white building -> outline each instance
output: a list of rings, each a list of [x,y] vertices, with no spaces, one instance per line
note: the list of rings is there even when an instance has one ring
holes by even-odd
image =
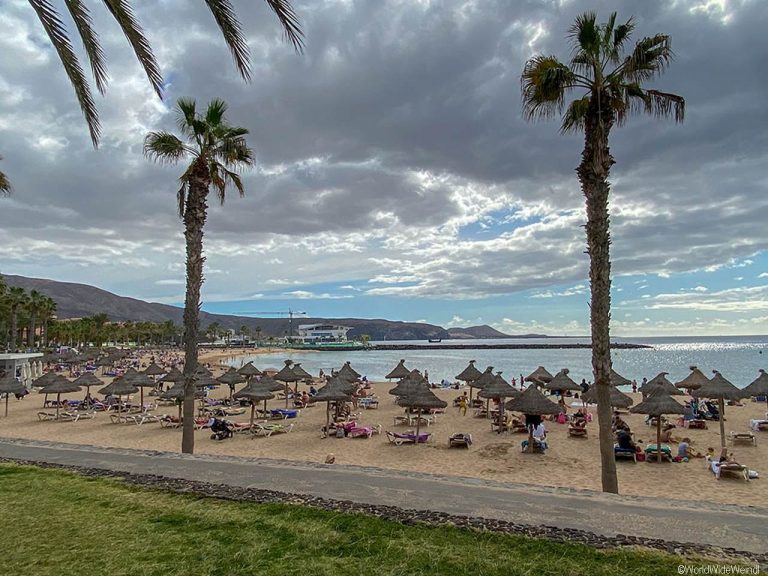
[[[294,340],[298,340],[305,343],[328,342],[343,342],[347,341],[347,332],[353,328],[342,326],[327,324],[303,324],[298,326],[298,337],[293,337]]]
[[[0,372],[10,374],[19,379],[25,386],[29,387],[32,380],[39,376],[38,371],[41,371],[41,366],[37,362],[35,368],[30,364],[30,360],[37,358],[42,357],[43,353],[32,353],[20,354],[12,353],[10,354],[0,354]]]

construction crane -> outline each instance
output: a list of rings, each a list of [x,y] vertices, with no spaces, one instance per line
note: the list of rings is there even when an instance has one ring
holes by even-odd
[[[283,316],[287,316],[289,320],[289,324],[288,337],[289,339],[293,336],[292,329],[293,316],[307,316],[307,312],[293,310],[290,308],[286,311],[252,311],[245,313],[240,314],[255,315],[266,315]]]

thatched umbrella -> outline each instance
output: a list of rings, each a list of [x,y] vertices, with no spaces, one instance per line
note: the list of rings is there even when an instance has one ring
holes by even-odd
[[[651,393],[655,393],[661,391],[671,396],[676,396],[685,395],[682,391],[674,386],[666,377],[668,373],[666,372],[660,372],[660,373],[640,387],[639,390],[643,395],[644,398]]]
[[[392,379],[397,379],[399,380],[408,376],[410,372],[404,365],[405,360],[401,359],[397,365],[385,378],[389,380]]]
[[[178,418],[181,423],[182,417],[182,405],[185,395],[185,386],[183,381],[179,381],[167,390],[161,393],[159,397],[165,400],[174,400],[178,406]],[[204,398],[204,393],[200,389],[194,389],[194,398]]]
[[[522,393],[513,387],[501,376],[501,372],[498,372],[492,381],[486,385],[479,391],[478,396],[487,399],[496,398],[500,398],[499,411],[499,419],[500,423],[504,423],[504,399],[517,396]],[[501,426],[499,426],[499,434],[502,431]]]
[[[32,382],[32,387],[42,388],[53,382],[57,378],[57,374],[51,370],[50,372],[46,372],[41,376]]]
[[[695,366],[690,366],[691,373],[685,378],[679,382],[675,383],[676,387],[690,390],[694,390],[699,388],[710,380]]]
[[[238,368],[238,373],[243,376],[248,380],[252,379],[255,376],[259,376],[263,373],[254,366],[252,361],[250,361],[247,363],[239,369]]]
[[[447,403],[436,396],[429,388],[423,387],[418,387],[410,394],[399,398],[397,402],[400,406],[417,409],[417,417],[416,440],[415,444],[419,444],[419,436],[421,415],[423,409],[428,409],[447,408]]]
[[[635,402],[632,398],[618,390],[615,386],[609,386],[610,398],[610,405],[615,408],[628,408]],[[597,404],[597,386],[593,386],[585,393],[581,397],[582,402],[592,404]]]
[[[171,382],[173,383],[184,382],[185,378],[182,372],[175,367],[174,367],[161,378],[161,382]]]
[[[298,385],[299,381],[307,382],[311,382],[313,379],[312,375],[305,370],[301,367],[301,363],[294,363],[291,367],[291,369],[297,377],[297,380],[294,386],[294,392],[298,394]]]
[[[160,366],[153,362],[142,372],[146,375],[151,377],[162,375],[168,372],[168,371]]]
[[[732,400],[738,400],[745,397],[744,391],[739,389],[721,375],[719,371],[713,369],[714,377],[691,393],[696,397],[718,399],[719,408],[720,433],[721,437],[721,447],[725,447],[726,443],[724,428],[724,424],[725,416],[724,411],[725,399]]]
[[[582,390],[581,386],[571,379],[568,375],[569,371],[567,368],[563,368],[547,383],[542,386],[553,392],[554,391],[558,390],[562,392],[567,390],[576,391],[580,391]]]
[[[0,379],[0,394],[6,394],[5,411],[6,418],[8,414],[8,403],[10,394],[20,394],[26,391],[26,387],[13,376],[9,373]]]
[[[755,380],[742,390],[745,398],[750,397],[764,396],[768,406],[768,375],[764,369],[759,369],[759,375]]]
[[[326,414],[326,433],[329,429],[330,423],[330,406],[331,402],[345,402],[351,400],[353,390],[351,390],[349,383],[341,380],[337,377],[330,380],[327,384],[319,389],[317,393],[312,399],[313,402],[324,401],[327,403]]]
[[[109,384],[98,391],[101,394],[105,396],[118,396],[118,414],[121,414],[122,410],[122,396],[134,394],[139,391],[139,387],[136,386],[130,381],[123,376],[115,379]]]
[[[266,413],[267,400],[275,398],[274,394],[270,391],[266,385],[253,381],[232,396],[236,399],[245,399],[250,401],[251,405],[251,410],[250,425],[253,426],[254,422],[256,402],[264,400],[264,409]]]
[[[553,375],[549,372],[542,366],[538,366],[533,372],[524,378],[524,381],[533,383],[537,385],[541,385],[545,384],[549,382],[553,379]]]
[[[246,377],[238,372],[234,367],[230,367],[229,370],[216,379],[217,381],[222,383],[228,385],[230,389],[230,400],[233,399],[234,390],[236,385],[246,381]]]
[[[470,386],[470,392],[469,401],[471,406],[473,389],[472,383],[478,380],[483,374],[474,365],[477,360],[470,360],[466,368],[458,375],[454,378],[457,380],[463,381]]]
[[[140,402],[141,410],[144,411],[143,394],[144,388],[155,388],[155,382],[149,378],[149,376],[142,372],[139,372],[131,368],[126,372],[122,378],[123,379],[132,385],[140,389]]]
[[[56,419],[59,420],[60,406],[60,397],[62,393],[68,393],[80,391],[81,387],[75,384],[64,377],[57,375],[52,379],[50,383],[41,389],[40,389],[39,393],[47,394],[57,394]]]
[[[77,385],[86,387],[87,395],[90,395],[90,386],[99,386],[103,385],[103,382],[91,372],[85,372],[75,379],[73,383]]]
[[[297,376],[293,371],[291,367],[293,363],[291,360],[284,360],[284,367],[273,376],[273,379],[284,383],[285,403],[286,410],[288,407],[288,403],[290,391],[290,383],[297,382],[299,378]]]
[[[661,463],[661,416],[667,414],[684,414],[685,410],[684,406],[675,400],[658,386],[655,390],[651,390],[648,397],[644,401],[629,410],[633,413],[644,414],[656,417],[657,421],[657,441],[656,446],[657,450],[657,462]]]
[[[394,388],[390,389],[388,393],[397,397],[401,397],[414,392],[416,388],[420,386],[424,387],[424,384],[421,382],[413,380],[409,375],[408,377],[401,379]]]
[[[346,361],[345,363],[336,375],[340,379],[344,381],[350,382],[354,382],[358,381],[362,376],[352,368],[350,361]]]
[[[619,374],[612,368],[610,370],[610,382],[612,386],[629,386],[632,384],[631,380],[624,377]]]
[[[198,365],[194,372],[194,376],[197,378],[201,377],[205,377],[212,378],[213,376],[212,371],[202,364],[198,364]]]
[[[540,392],[536,386],[530,386],[518,396],[507,402],[505,406],[508,410],[520,412],[527,416],[558,415],[561,411],[560,405],[554,403],[548,399]],[[533,434],[533,429],[529,427],[529,434],[527,452],[532,453],[534,449]]]

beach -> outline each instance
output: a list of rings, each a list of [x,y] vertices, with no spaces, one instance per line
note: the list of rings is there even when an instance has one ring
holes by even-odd
[[[550,447],[544,455],[521,453],[520,444],[526,434],[492,433],[489,419],[472,417],[471,408],[464,417],[451,403],[462,392],[452,389],[433,391],[449,404],[445,414],[438,415],[435,422],[421,429],[433,435],[427,444],[395,446],[388,442],[384,431],[404,432],[409,426],[394,425],[394,418],[404,413],[388,392],[395,384],[386,382],[371,383],[371,390],[380,400],[378,409],[359,410],[357,421],[363,425],[381,425],[382,433],[369,438],[320,438],[326,416],[324,402],[302,409],[298,418],[284,421],[295,426],[289,434],[274,434],[269,438],[240,434],[223,441],[211,440],[209,430],[197,430],[195,452],[199,454],[219,454],[245,457],[282,459],[320,463],[331,453],[338,463],[547,486],[589,490],[600,490],[600,466],[596,420],[588,424],[588,438],[568,438],[567,425],[549,421],[545,422]],[[768,459],[768,433],[756,431],[757,445],[728,445],[738,461],[759,472],[763,478],[749,482],[733,479],[716,480],[701,458],[679,463],[617,462],[620,490],[623,495],[651,496],[768,507],[768,489],[765,464]],[[8,417],[0,418],[0,436],[112,447],[167,451],[180,451],[181,430],[162,428],[156,421],[142,424],[112,424],[108,413],[98,413],[94,419],[71,422],[38,421],[37,413],[43,409],[43,396],[34,392],[22,400],[10,399]],[[747,432],[750,419],[765,418],[766,404],[745,400],[742,406],[727,406],[726,411],[726,435],[731,431]],[[677,437],[689,436],[694,449],[704,452],[711,446],[719,453],[719,423],[709,421],[707,430],[674,429]],[[623,417],[631,427],[639,445],[655,441],[655,429],[647,426],[642,415],[627,414]],[[202,352],[201,362],[210,364],[216,376],[224,371],[224,364],[241,352],[236,350]],[[474,442],[468,450],[448,447],[448,437],[455,432],[471,433]],[[156,407],[155,414],[177,414],[177,408],[173,405]],[[228,396],[229,388],[223,385],[209,394],[213,398]],[[246,409],[243,414],[227,418],[236,422],[248,422],[250,410]],[[268,402],[268,408],[283,408],[285,400],[277,398]],[[84,391],[61,396],[68,399],[82,399]],[[640,402],[640,394],[634,394],[635,403]],[[101,377],[106,384],[112,378]],[[154,399],[145,395],[145,402]]]

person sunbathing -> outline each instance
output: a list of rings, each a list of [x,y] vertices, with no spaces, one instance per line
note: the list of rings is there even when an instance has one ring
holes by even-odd
[[[676,443],[680,441],[672,436],[672,430],[676,426],[667,423],[661,431],[660,440],[661,443]]]
[[[618,447],[624,450],[636,450],[637,448],[629,432],[623,429],[619,429],[616,434],[616,438]]]

